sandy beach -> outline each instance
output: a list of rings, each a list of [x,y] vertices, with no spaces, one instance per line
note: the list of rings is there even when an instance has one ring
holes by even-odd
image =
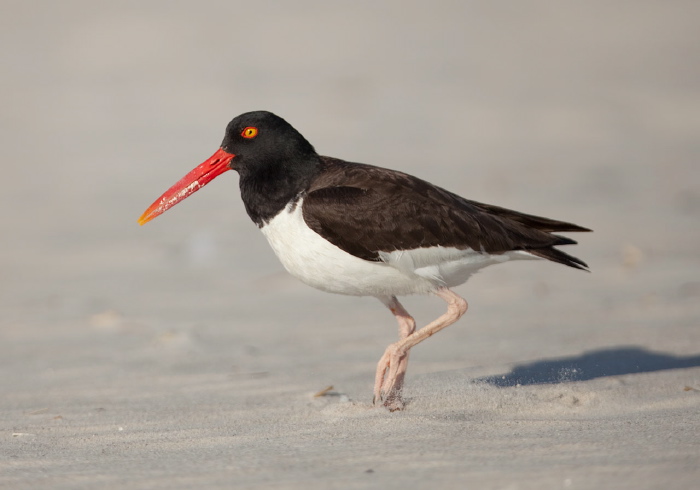
[[[691,489],[700,479],[700,46],[698,2],[353,2],[71,2],[3,2],[0,56],[3,60],[0,123],[0,152],[4,186],[0,196],[0,489],[132,488],[228,488]],[[397,335],[394,319],[377,299],[338,296],[315,291],[287,275],[242,205],[234,171],[142,228],[135,220],[156,197],[217,149],[228,121],[242,112],[267,109],[289,120],[322,154],[402,170],[471,199],[592,227],[594,233],[570,235],[580,243],[565,250],[589,263],[591,274],[539,260],[489,267],[455,290],[470,302],[465,318],[412,350],[405,391],[406,410],[392,413],[371,404],[375,363]],[[440,298],[415,296],[401,299],[422,326],[444,311]]]

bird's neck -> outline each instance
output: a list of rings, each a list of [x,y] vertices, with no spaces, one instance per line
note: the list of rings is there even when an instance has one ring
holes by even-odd
[[[249,170],[240,172],[240,184],[241,196],[247,212],[250,217],[258,227],[262,227],[284,209],[289,203],[294,201],[303,195],[320,169],[320,158],[314,153],[302,159],[296,158],[292,160],[284,159],[277,159],[266,162],[258,162]]]

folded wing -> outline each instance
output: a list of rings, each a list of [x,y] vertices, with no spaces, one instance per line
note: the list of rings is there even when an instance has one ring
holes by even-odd
[[[309,227],[346,252],[365,260],[380,261],[382,253],[440,246],[467,249],[495,255],[518,250],[575,268],[587,270],[587,265],[582,261],[553,247],[561,245],[576,244],[574,240],[551,233],[591,231],[573,224],[526,214],[499,207],[468,200],[413,176],[387,169],[322,157],[325,169],[313,182],[304,198],[303,217]]]

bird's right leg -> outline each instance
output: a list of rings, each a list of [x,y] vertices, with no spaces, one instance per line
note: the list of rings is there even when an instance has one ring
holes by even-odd
[[[401,391],[407,368],[409,353],[407,350],[399,359],[398,363],[394,368],[396,371],[391,384],[391,388],[387,382],[389,377],[387,372],[389,368],[388,364],[380,362],[375,376],[374,397],[374,404],[381,400],[384,405],[392,410],[403,409],[403,402],[401,399]],[[395,296],[388,296],[379,298],[390,310],[394,315],[397,321],[399,329],[399,339],[404,340],[415,332],[416,327],[415,320],[405,309]]]

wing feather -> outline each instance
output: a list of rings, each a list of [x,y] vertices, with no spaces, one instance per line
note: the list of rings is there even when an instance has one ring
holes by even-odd
[[[500,254],[513,250],[525,250],[538,256],[576,268],[588,267],[583,261],[552,248],[557,245],[576,244],[574,240],[550,233],[554,231],[590,231],[573,224],[530,215],[494,206],[471,201],[410,175],[373,166],[322,157],[323,169],[312,183],[304,197],[303,216],[309,227],[346,252],[366,260],[381,261],[380,253],[439,246]]]

